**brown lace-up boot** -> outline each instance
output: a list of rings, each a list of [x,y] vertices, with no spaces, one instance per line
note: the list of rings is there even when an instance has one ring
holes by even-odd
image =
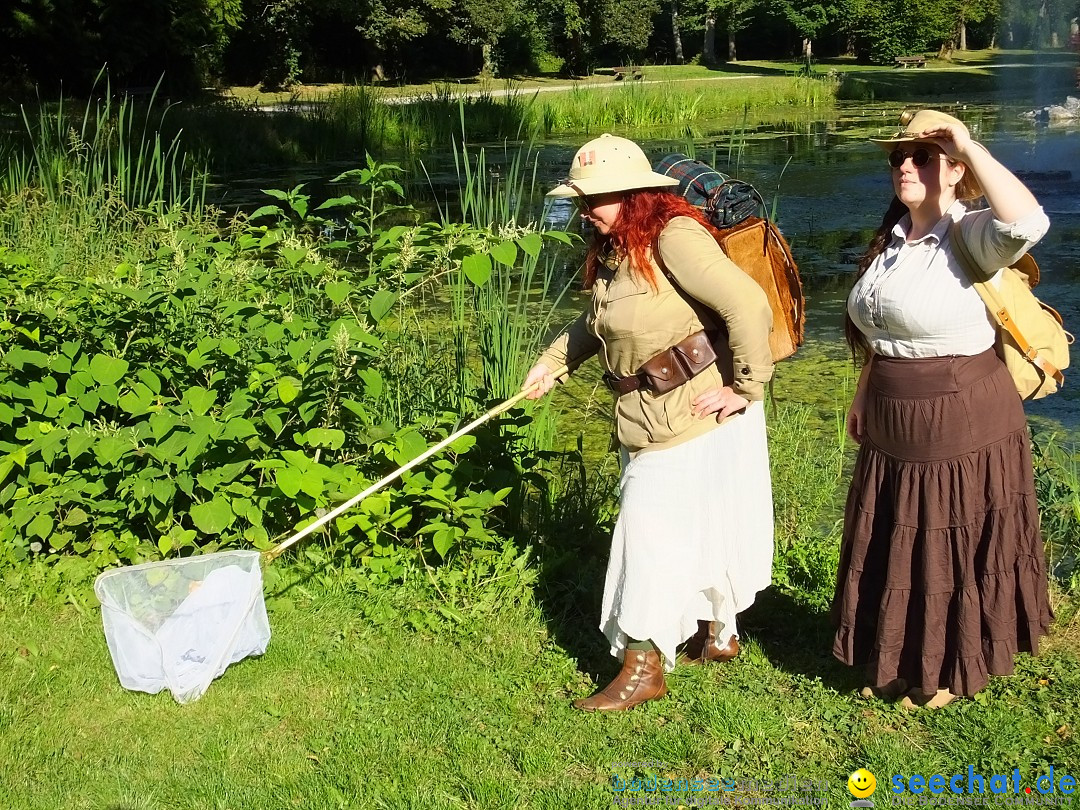
[[[724,662],[729,661],[736,657],[741,650],[735,635],[731,635],[722,647],[716,637],[717,622],[698,620],[699,628],[697,633],[686,642],[683,650],[684,654],[683,663],[695,665],[712,662]]]
[[[588,712],[601,711],[622,711],[627,710],[647,701],[660,698],[667,694],[667,689],[660,654],[655,650],[634,650],[626,649],[624,656],[622,668],[613,681],[592,696],[573,701],[574,707]]]

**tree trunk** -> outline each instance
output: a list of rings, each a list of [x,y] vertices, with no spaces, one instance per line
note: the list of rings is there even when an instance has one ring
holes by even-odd
[[[372,69],[372,76],[375,81],[384,82],[386,78],[384,66],[380,60]]]
[[[955,42],[952,40],[943,41],[939,49],[938,59],[946,61],[951,61],[955,48]]]
[[[481,47],[482,57],[482,74],[485,76],[495,76],[495,66],[493,56],[493,47],[491,43],[484,42]]]
[[[728,62],[736,62],[737,58],[736,43],[734,33],[729,26],[728,35]]]
[[[845,55],[851,57],[856,56],[856,40],[854,32],[849,32],[846,37],[846,42]]]
[[[672,7],[671,20],[673,36],[674,52],[675,60],[676,64],[683,64],[684,60],[683,48],[681,38],[679,19],[679,0],[672,0]]]
[[[997,49],[997,31],[995,30],[992,34],[991,39],[989,45],[989,49],[993,50]]]
[[[809,38],[804,38],[802,45],[802,55],[804,59],[808,61],[812,58],[812,40]]]
[[[957,39],[958,43],[958,47],[960,51],[967,51],[966,26],[965,21],[961,20],[958,27]]]
[[[715,8],[710,7],[706,9],[705,20],[705,24],[703,38],[702,61],[706,66],[711,66],[717,63],[715,38],[716,40],[716,12]]]

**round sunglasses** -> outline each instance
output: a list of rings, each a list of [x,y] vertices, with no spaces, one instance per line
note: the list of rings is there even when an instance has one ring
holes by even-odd
[[[889,153],[888,158],[889,165],[893,168],[900,168],[907,158],[911,158],[913,165],[917,168],[921,168],[927,165],[931,159],[947,159],[945,155],[939,154],[933,154],[925,148],[920,147],[911,152],[898,148]]]

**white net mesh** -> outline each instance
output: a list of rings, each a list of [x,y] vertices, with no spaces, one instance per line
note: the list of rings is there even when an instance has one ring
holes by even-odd
[[[271,634],[263,599],[259,553],[254,551],[228,551],[197,557],[151,563],[115,569],[100,574],[94,586],[101,605],[106,638],[121,685],[128,689],[156,693],[167,687],[179,703],[189,703],[199,698],[215,678],[221,675],[230,664],[265,651]]]

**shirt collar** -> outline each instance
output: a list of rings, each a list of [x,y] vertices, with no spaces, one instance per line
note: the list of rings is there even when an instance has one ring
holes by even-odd
[[[966,209],[961,201],[957,200],[947,210],[929,233],[911,244],[917,244],[930,241],[939,245],[954,220],[958,220]],[[893,237],[902,241],[906,241],[906,236],[911,227],[911,220],[910,213],[905,213],[892,230]]]

